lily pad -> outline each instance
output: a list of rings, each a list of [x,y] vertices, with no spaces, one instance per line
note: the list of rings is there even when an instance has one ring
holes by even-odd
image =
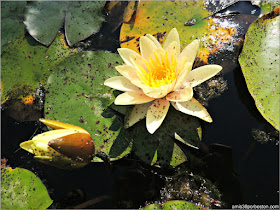
[[[43,44],[49,46],[54,39],[57,33],[64,23],[65,34],[68,44],[71,46],[97,32],[98,32],[104,19],[104,14],[103,9],[106,1],[69,1],[65,2],[61,1],[30,1],[26,7],[24,16],[25,21],[24,22],[30,35],[34,37],[38,41]]]
[[[150,204],[140,209],[199,209],[203,208],[191,202],[186,201],[182,200],[172,200],[161,204],[156,203],[154,204]]]
[[[250,93],[254,99],[257,107],[259,111],[268,122],[278,130],[279,130],[279,109],[280,105],[279,100],[280,89],[279,84],[279,47],[280,49],[279,40],[279,27],[280,23],[279,14],[279,6],[273,12],[263,16],[251,24],[246,35],[245,40],[244,47],[240,56],[239,60],[246,83]]]
[[[210,17],[213,13],[206,9],[206,1],[163,1],[159,5],[157,1],[140,1],[134,22],[125,23],[122,25],[120,35],[121,47],[139,51],[139,37],[148,33],[156,37],[160,43],[163,43],[168,32],[173,28],[177,28],[180,36],[182,49],[193,40],[199,38],[201,41],[201,45],[198,54],[199,59],[205,63],[208,63],[209,55],[223,52],[230,49],[234,51],[235,47],[234,46],[241,42],[240,36],[238,32],[239,28],[239,25],[228,19],[216,17]]]
[[[3,50],[3,46],[24,32],[24,26],[22,18],[23,13],[25,5],[26,5],[26,1],[5,1],[1,2],[1,45],[2,49],[0,50]]]
[[[118,54],[101,51],[96,51],[92,52],[82,52],[67,59],[58,66],[48,80],[47,91],[45,101],[45,118],[64,122],[79,126],[87,130],[92,136],[97,149],[102,151],[109,155],[112,161],[124,156],[130,152],[130,138],[124,134],[124,130],[120,128],[121,124],[116,116],[112,113],[107,108],[115,99],[112,89],[103,85],[104,81],[109,78],[120,74],[113,68],[117,65],[119,65],[123,62]],[[99,158],[95,157],[93,161],[99,162],[103,161]]]
[[[35,89],[39,88],[40,84],[45,84],[47,79],[54,67],[67,57],[78,52],[75,50],[70,49],[65,45],[64,40],[64,36],[61,34],[58,35],[52,46],[48,47],[48,48],[39,44],[31,37],[23,34],[9,44],[2,50],[1,63],[1,92],[2,90],[1,99],[2,103],[9,98],[10,99],[16,99],[24,97],[34,93]]]
[[[194,117],[184,114],[176,110],[172,107],[170,107],[166,117],[163,122],[159,129],[152,135],[147,131],[146,125],[146,121],[143,120],[128,129],[133,140],[133,146],[132,150],[140,159],[149,164],[160,167],[165,166],[171,166],[175,167],[186,161],[187,161],[187,156],[175,142],[174,144],[175,137],[175,133],[182,137],[181,141],[186,144],[190,144],[195,146],[195,147],[199,145],[200,140],[198,132],[200,128],[200,123],[198,119]]]
[[[1,171],[1,208],[4,209],[45,209],[49,207],[52,203],[52,201],[45,186],[41,181],[35,174],[30,171],[25,169],[19,168],[12,169],[11,167],[4,167]]]
[[[272,0],[274,1],[268,0],[251,0],[252,4],[259,6],[261,9],[261,14],[266,14],[273,11],[273,10],[277,8],[276,7],[280,6],[280,1],[278,0]]]

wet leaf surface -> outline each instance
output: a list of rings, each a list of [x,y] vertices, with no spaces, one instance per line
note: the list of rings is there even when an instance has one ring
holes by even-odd
[[[107,78],[119,75],[114,67],[122,62],[120,55],[103,51],[96,51],[94,52],[82,52],[76,55],[70,57],[63,62],[55,69],[53,74],[49,77],[45,105],[45,118],[64,122],[79,126],[87,130],[93,138],[96,149],[103,151],[110,156],[111,160],[119,159],[129,153],[130,149],[129,144],[130,144],[129,137],[125,135],[123,129],[120,128],[121,123],[118,123],[119,119],[112,114],[107,108],[114,100],[113,90],[103,84]],[[102,160],[95,156],[94,161],[100,162]]]
[[[17,99],[34,94],[35,93],[35,89],[40,87],[40,84],[45,84],[48,77],[53,69],[63,60],[67,57],[76,53],[77,53],[77,50],[71,50],[65,45],[64,40],[64,36],[61,34],[59,34],[53,44],[48,48],[39,44],[31,37],[23,34],[2,49],[1,62],[1,103],[3,103],[8,99]]]
[[[50,2],[38,1],[30,2],[26,7],[24,17],[25,21],[24,22],[30,35],[43,44],[49,46],[54,39],[58,31],[64,24],[64,28],[66,35],[67,42],[71,46],[97,32],[98,32],[104,19],[103,8],[105,4],[105,1],[71,2],[54,1]]]
[[[244,47],[240,56],[239,60],[246,82],[248,88],[255,101],[257,108],[266,120],[270,123],[279,131],[279,96],[280,92],[279,81],[279,34],[279,7],[273,11],[273,12],[263,16],[257,20],[250,26],[245,38]]]
[[[45,209],[49,207],[52,203],[52,201],[45,186],[41,181],[35,174],[28,170],[21,168],[17,168],[13,169],[10,167],[4,167],[1,171],[1,207],[4,209]]]

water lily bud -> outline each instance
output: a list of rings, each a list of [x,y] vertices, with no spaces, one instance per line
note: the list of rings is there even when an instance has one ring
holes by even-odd
[[[79,168],[84,166],[88,164],[96,154],[95,147],[93,140],[89,133],[85,130],[77,126],[57,121],[44,119],[40,119],[41,122],[54,129],[37,135],[31,140],[23,142],[20,145],[21,148],[35,155],[34,158],[43,163],[54,166],[60,168],[66,169]]]

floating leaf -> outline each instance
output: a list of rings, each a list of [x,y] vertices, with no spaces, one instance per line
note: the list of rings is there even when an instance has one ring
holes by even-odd
[[[2,49],[1,49],[3,52],[3,46],[24,32],[24,25],[22,22],[22,17],[25,5],[26,5],[26,1],[5,1],[1,2],[1,45]]]
[[[203,208],[191,202],[186,201],[182,200],[173,200],[160,204],[150,204],[140,209],[201,209]]]
[[[205,1],[163,1],[159,5],[157,1],[140,1],[134,23],[125,23],[122,25],[120,35],[121,47],[132,49],[139,52],[139,37],[148,33],[156,37],[161,44],[165,40],[166,34],[169,31],[173,28],[177,28],[180,36],[182,49],[193,40],[197,38],[201,39],[202,45],[198,54],[198,56],[204,63],[208,63],[209,54],[214,54],[228,50],[234,51],[236,46],[241,40],[238,31],[239,25],[228,19],[216,17],[211,18],[212,13],[205,8],[206,6]]]
[[[279,6],[273,12],[263,16],[254,22],[249,28],[245,38],[244,47],[240,56],[239,60],[246,83],[250,93],[254,99],[258,109],[265,119],[279,131],[279,105],[280,107],[279,98],[280,91],[279,82],[279,47],[279,27],[280,23],[279,18]]]
[[[71,46],[97,32],[98,32],[104,19],[103,8],[105,4],[105,1],[82,1],[77,2],[71,1],[67,2],[59,1],[32,1],[26,6],[25,15],[24,14],[25,20],[24,22],[30,35],[43,44],[49,46],[54,39],[58,31],[64,23],[64,27],[68,44]]]
[[[40,84],[44,84],[54,67],[67,57],[73,54],[77,53],[77,50],[71,50],[65,45],[64,40],[64,36],[61,34],[58,35],[52,46],[48,47],[48,48],[39,44],[31,37],[23,34],[16,39],[12,42],[7,45],[2,51],[1,62],[1,92],[2,90],[1,98],[2,104],[7,98],[14,99],[21,98],[33,94],[35,89],[39,87]]]
[[[280,5],[280,1],[278,0],[272,0],[274,1],[268,0],[251,0],[252,4],[255,5],[259,6],[261,9],[261,14],[266,14],[273,11],[274,9]]]
[[[186,141],[188,145],[189,144],[196,146],[199,144],[200,140],[198,133],[200,126],[199,120],[196,118],[182,113],[176,110],[172,107],[170,107],[166,117],[163,122],[159,129],[152,135],[147,131],[146,126],[146,120],[143,120],[128,129],[133,140],[133,150],[137,156],[145,162],[152,165],[159,166],[168,166],[170,165],[174,167],[179,165],[184,162],[187,161],[187,157],[177,144],[174,141],[176,133],[182,137],[182,141]]]
[[[30,171],[25,169],[19,168],[12,169],[11,167],[4,167],[1,171],[1,205],[2,209],[45,209],[49,207],[52,203],[52,201],[48,193],[46,188],[39,178],[35,174]]]
[[[121,124],[118,118],[106,108],[114,101],[113,89],[103,85],[104,81],[110,77],[116,76],[120,74],[113,68],[117,65],[121,64],[122,61],[119,55],[103,51],[96,51],[94,52],[82,52],[76,55],[70,57],[63,62],[55,69],[53,74],[49,77],[48,82],[47,92],[45,100],[45,118],[64,122],[79,126],[87,130],[93,138],[96,148],[106,153],[113,160],[119,159],[129,153],[130,149],[130,141],[128,136],[124,134],[124,130],[120,129]],[[95,157],[93,161],[101,161],[101,159]]]

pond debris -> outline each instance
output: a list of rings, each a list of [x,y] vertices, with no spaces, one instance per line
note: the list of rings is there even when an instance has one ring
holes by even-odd
[[[251,133],[254,139],[258,142],[262,144],[266,144],[270,142],[275,142],[276,145],[279,145],[279,131],[278,131],[274,129],[269,131],[266,129],[267,130],[254,129],[256,128],[252,129]]]
[[[178,200],[177,199],[190,201],[204,207],[208,208],[212,208],[221,205],[221,194],[216,186],[209,180],[198,175],[194,174],[191,172],[187,172],[180,174],[171,179],[167,179],[165,185],[160,192],[162,201]]]

